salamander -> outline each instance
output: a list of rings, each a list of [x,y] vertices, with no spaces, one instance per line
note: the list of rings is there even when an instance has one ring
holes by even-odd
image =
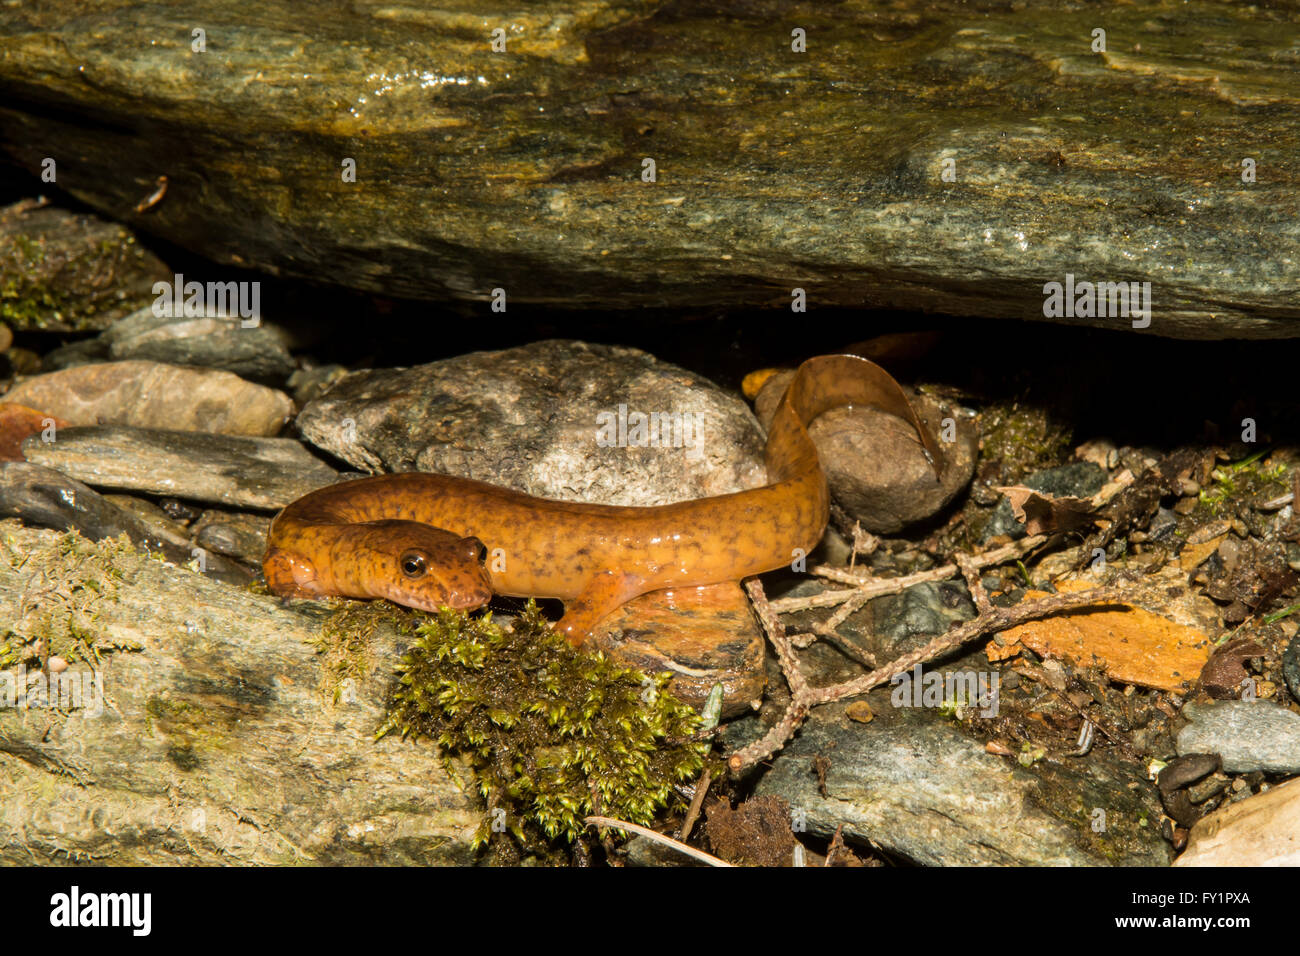
[[[721,584],[789,565],[820,542],[830,516],[828,483],[806,428],[818,414],[839,406],[866,403],[911,423],[937,475],[941,466],[941,453],[895,381],[876,364],[856,356],[828,354],[804,361],[789,385],[769,428],[764,452],[768,485],[739,492],[651,507],[625,507],[544,499],[479,481],[426,472],[388,474],[342,482],[313,491],[285,507],[272,522],[263,569],[270,589],[286,597],[384,598],[419,610],[472,609],[486,604],[493,594],[560,599],[566,609],[556,628],[574,644],[581,644],[600,620],[630,600],[651,591]]]

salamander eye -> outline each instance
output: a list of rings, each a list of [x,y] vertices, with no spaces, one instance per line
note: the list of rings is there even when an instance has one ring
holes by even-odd
[[[410,550],[401,555],[399,562],[402,573],[408,578],[417,579],[423,577],[427,571],[427,559],[423,552],[416,550]]]
[[[484,564],[487,556],[487,550],[485,545],[476,537],[469,537],[464,540],[467,545],[470,556],[479,564]]]

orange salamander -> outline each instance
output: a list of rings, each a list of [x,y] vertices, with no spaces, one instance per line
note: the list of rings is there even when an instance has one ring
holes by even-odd
[[[876,364],[856,356],[828,354],[801,364],[772,419],[765,448],[768,485],[730,494],[649,507],[610,506],[544,499],[474,480],[423,472],[397,473],[342,482],[313,491],[284,508],[273,521],[263,568],[269,588],[282,596],[380,598],[423,610],[480,608],[495,594],[562,599],[566,611],[556,627],[574,644],[580,644],[600,620],[635,597],[656,590],[722,584],[786,566],[820,542],[829,518],[828,483],[806,428],[816,416],[839,405],[868,404],[898,416],[913,426],[937,473],[941,455],[896,382]]]

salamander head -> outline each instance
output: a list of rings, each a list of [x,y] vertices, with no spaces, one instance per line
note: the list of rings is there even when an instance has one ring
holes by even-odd
[[[434,612],[444,607],[468,610],[484,606],[492,597],[492,583],[485,566],[486,548],[478,538],[461,536],[423,523],[410,521],[369,522],[357,546],[358,566],[364,571],[358,583],[368,597],[383,598],[405,606]]]

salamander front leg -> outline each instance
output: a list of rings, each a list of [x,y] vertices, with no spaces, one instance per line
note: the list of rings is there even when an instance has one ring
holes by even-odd
[[[579,596],[565,604],[565,613],[555,628],[575,646],[580,646],[586,639],[597,622],[633,598],[644,592],[640,579],[631,575],[613,572],[602,572],[589,581]]]

